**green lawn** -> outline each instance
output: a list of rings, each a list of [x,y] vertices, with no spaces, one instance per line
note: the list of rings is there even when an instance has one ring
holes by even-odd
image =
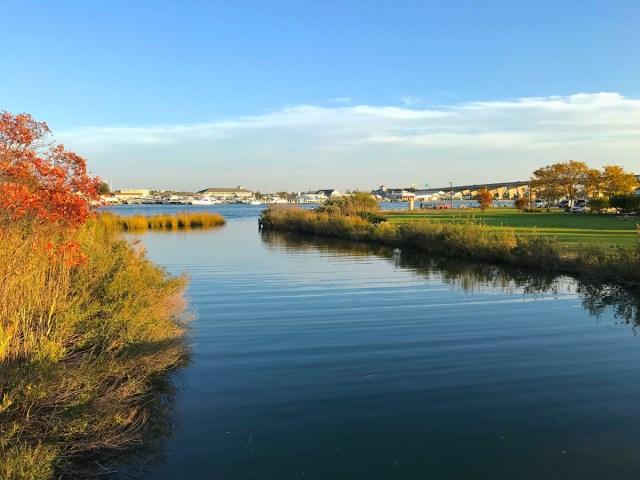
[[[523,213],[511,208],[496,208],[489,209],[483,214],[477,209],[432,210],[398,211],[390,211],[382,212],[391,223],[400,223],[427,218],[435,219],[448,222],[471,218],[482,221],[489,225],[497,227],[513,227],[518,234],[531,232],[535,228],[538,232],[554,236],[561,242],[572,243],[599,243],[611,245],[620,244],[632,244],[638,242],[639,238],[636,225],[639,221],[620,221],[616,215],[601,215],[573,214],[559,211],[528,213]]]

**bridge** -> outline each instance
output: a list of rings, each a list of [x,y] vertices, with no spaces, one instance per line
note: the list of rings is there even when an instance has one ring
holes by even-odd
[[[527,195],[529,191],[529,180],[524,181],[505,182],[495,183],[490,183],[471,185],[450,186],[441,188],[435,188],[416,190],[415,193],[416,197],[427,196],[443,193],[449,195],[452,191],[454,196],[457,194],[464,197],[475,197],[480,189],[484,187],[497,199],[515,199]],[[536,196],[532,194],[532,199]]]

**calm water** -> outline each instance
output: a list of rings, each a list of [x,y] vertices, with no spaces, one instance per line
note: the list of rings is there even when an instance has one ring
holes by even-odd
[[[640,477],[640,340],[635,336],[633,322],[638,320],[638,298],[614,289],[601,296],[567,278],[554,278],[330,240],[311,240],[289,234],[258,234],[256,217],[261,207],[221,206],[230,221],[223,229],[141,235],[151,258],[176,273],[188,271],[192,282],[188,293],[199,318],[192,324],[193,362],[182,371],[175,403],[172,435],[165,443],[161,455],[147,460],[147,465],[131,472],[137,478],[180,479],[627,479]]]

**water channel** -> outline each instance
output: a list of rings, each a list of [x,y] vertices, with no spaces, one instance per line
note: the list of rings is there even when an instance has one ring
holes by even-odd
[[[271,232],[259,234],[256,219],[261,207],[231,206],[217,207],[229,220],[226,226],[214,230],[140,234],[150,258],[175,273],[188,272],[191,282],[188,294],[197,317],[191,326],[192,361],[175,379],[180,390],[174,395],[168,436],[158,451],[129,468],[128,477],[160,479],[568,479],[626,479],[640,476],[640,340],[636,336],[640,298],[626,291],[612,288],[602,291],[567,278],[415,254],[355,243]],[[129,213],[145,207],[130,207]]]

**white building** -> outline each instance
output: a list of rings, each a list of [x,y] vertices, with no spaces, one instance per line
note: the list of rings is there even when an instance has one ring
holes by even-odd
[[[113,191],[113,196],[120,201],[125,201],[137,199],[150,196],[151,191],[148,189],[125,189],[121,190]]]
[[[329,198],[322,193],[304,193],[306,194],[301,194],[296,197],[295,202],[301,204],[310,204],[323,203]]]
[[[246,199],[254,197],[254,192],[246,189],[240,185],[235,188],[210,188],[203,190],[197,192],[198,194],[208,198],[223,199],[227,200],[234,199]]]
[[[323,189],[315,192],[314,193],[314,194],[319,195],[323,195],[328,198],[337,197],[341,196],[341,195],[337,190],[333,189]]]

